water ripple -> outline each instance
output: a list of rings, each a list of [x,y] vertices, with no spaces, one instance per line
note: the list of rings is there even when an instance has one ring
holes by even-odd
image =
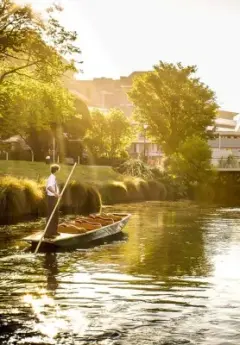
[[[183,344],[209,344],[213,345],[228,344],[239,345],[238,325],[240,317],[239,287],[240,229],[239,209],[193,210],[174,208],[165,210],[156,203],[147,203],[141,212],[141,204],[132,207],[133,216],[127,228],[128,240],[82,251],[41,254],[37,256],[19,253],[12,248],[23,248],[20,234],[26,232],[26,228],[22,226],[7,231],[9,249],[4,248],[0,249],[0,343],[4,345],[59,344],[137,345],[154,344],[176,345]],[[17,237],[13,234],[17,228]]]

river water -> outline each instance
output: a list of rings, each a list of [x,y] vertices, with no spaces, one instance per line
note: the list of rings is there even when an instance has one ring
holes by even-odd
[[[133,216],[124,230],[128,238],[95,248],[62,253],[43,253],[36,256],[21,252],[25,245],[20,239],[32,229],[42,227],[41,221],[33,224],[21,224],[0,230],[0,344],[67,344],[129,345],[164,344],[212,344],[240,344],[240,209],[214,208],[199,208],[186,205],[172,205],[166,208],[156,202],[116,207],[115,211],[130,211]]]

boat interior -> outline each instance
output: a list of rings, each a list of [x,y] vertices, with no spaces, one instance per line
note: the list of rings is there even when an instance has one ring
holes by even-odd
[[[91,214],[88,216],[80,216],[75,219],[76,220],[61,223],[58,227],[58,233],[79,234],[86,233],[86,232],[99,229],[105,226],[110,225],[122,220],[123,218],[127,216],[128,215],[123,214],[119,215],[120,214],[108,214],[103,213],[99,214]]]

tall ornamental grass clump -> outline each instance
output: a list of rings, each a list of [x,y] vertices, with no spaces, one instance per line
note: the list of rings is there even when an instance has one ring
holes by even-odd
[[[133,178],[129,178],[122,182],[109,182],[99,187],[99,190],[104,204],[108,204],[125,203],[131,202],[152,201],[150,200],[161,201],[166,200],[167,196],[167,191],[163,183],[154,180],[146,181],[142,179]]]
[[[84,214],[95,213],[100,212],[102,203],[101,202],[101,197],[99,193],[96,188],[87,184],[83,184],[79,182],[71,181],[67,187],[62,199],[61,208],[62,212],[65,214],[69,213],[74,214]]]
[[[42,180],[38,182],[27,179],[20,179],[10,176],[0,177],[0,224],[9,224],[26,219],[27,216],[31,216],[35,217],[40,216],[46,216],[47,204],[45,194],[45,181]],[[101,208],[101,197],[97,189],[92,186],[74,181],[72,181],[68,186],[64,194],[60,204],[60,211],[64,214],[87,214],[100,212]]]
[[[5,176],[0,178],[0,223],[10,223],[19,219],[24,216],[31,215],[37,215],[39,205],[44,196],[41,190],[36,182],[26,179],[18,179],[14,177],[10,176]]]

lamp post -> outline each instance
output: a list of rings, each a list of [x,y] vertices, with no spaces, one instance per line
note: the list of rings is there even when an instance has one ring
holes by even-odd
[[[56,122],[52,122],[51,124],[52,136],[52,160],[54,164],[56,161],[56,144],[57,128],[57,124]]]
[[[53,144],[52,142],[53,150],[53,158],[52,159],[54,164],[56,160],[56,143],[55,136],[53,136]]]
[[[146,160],[146,130],[148,127],[147,123],[146,125],[145,123],[143,127],[144,131],[144,142],[143,155],[143,159],[145,163]]]

